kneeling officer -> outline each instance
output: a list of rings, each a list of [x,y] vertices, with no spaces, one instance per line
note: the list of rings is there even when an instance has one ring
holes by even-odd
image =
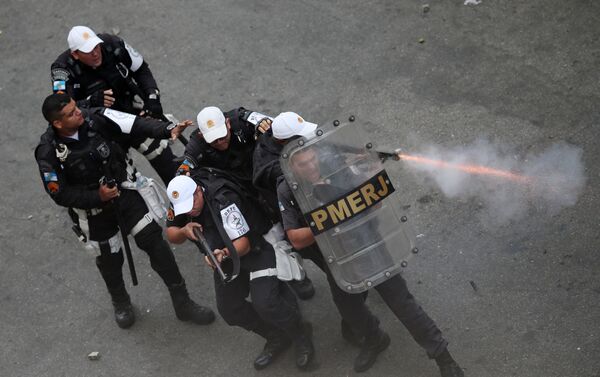
[[[192,122],[188,121],[176,125],[102,108],[80,110],[68,94],[58,93],[47,96],[42,107],[42,112],[49,125],[35,151],[35,156],[46,191],[57,204],[69,208],[69,212],[78,225],[81,238],[86,239],[101,252],[96,259],[96,264],[105,282],[112,299],[117,324],[122,328],[130,327],[134,322],[135,318],[129,295],[126,291],[122,273],[124,259],[118,232],[120,226],[134,237],[137,246],[148,254],[153,269],[157,272],[169,289],[177,318],[183,321],[191,321],[198,324],[208,324],[214,320],[214,313],[208,308],[200,306],[191,300],[169,245],[163,238],[161,228],[153,219],[143,199],[136,191],[118,188],[121,183],[133,180],[126,168],[125,154],[114,141],[119,135],[126,134],[164,139],[176,136]]]
[[[167,237],[170,242],[180,244],[188,240],[199,241],[194,232],[201,231],[211,249],[204,252],[212,252],[219,263],[231,257],[239,257],[239,273],[235,279],[225,282],[215,270],[214,279],[217,306],[220,314],[229,325],[242,327],[259,335],[267,340],[263,350],[255,360],[253,365],[257,369],[265,368],[293,342],[296,350],[296,366],[301,369],[308,367],[314,355],[310,325],[302,322],[295,295],[285,283],[265,271],[273,271],[277,265],[273,247],[262,236],[269,231],[271,224],[245,188],[226,173],[216,169],[196,169],[190,177],[183,175],[174,178],[168,185],[167,193],[172,205],[167,216]],[[207,262],[212,268],[216,267],[207,258]],[[245,299],[251,295],[251,302]]]

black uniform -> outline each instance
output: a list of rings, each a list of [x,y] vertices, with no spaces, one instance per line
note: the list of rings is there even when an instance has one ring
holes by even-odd
[[[225,248],[225,244],[216,226],[222,226],[231,240],[248,236],[252,250],[240,258],[240,272],[237,278],[225,285],[216,271],[214,277],[217,306],[220,314],[229,325],[238,326],[267,338],[273,326],[283,331],[291,338],[297,337],[302,330],[300,323],[301,318],[296,299],[290,288],[275,276],[266,276],[250,280],[250,273],[275,267],[276,263],[273,247],[261,236],[271,227],[260,207],[242,185],[222,172],[212,170],[198,169],[191,176],[204,190],[205,199],[203,211],[194,218],[184,214],[173,217],[171,208],[166,227],[172,226],[181,227],[192,221],[202,225],[204,234],[212,250]],[[222,224],[217,224],[211,215],[207,205],[212,206],[215,215]],[[250,295],[252,303],[245,299]]]
[[[35,151],[35,156],[46,191],[57,204],[69,208],[69,212],[91,242],[99,248],[100,254],[96,259],[96,264],[105,282],[114,302],[129,302],[122,275],[123,254],[119,243],[117,210],[126,232],[132,234],[138,247],[146,252],[150,259],[152,268],[157,272],[169,288],[173,288],[184,296],[183,301],[189,300],[181,275],[169,245],[162,237],[162,229],[156,222],[152,221],[144,201],[137,192],[125,189],[121,189],[117,207],[111,202],[102,202],[98,193],[99,183],[102,177],[115,179],[118,184],[128,179],[124,152],[114,140],[126,130],[130,127],[132,136],[163,138],[170,136],[169,124],[158,120],[135,117],[129,114],[119,113],[122,117],[134,122],[122,127],[112,110],[104,109],[82,110],[85,121],[79,129],[76,138],[60,137],[50,125],[41,137],[40,142]],[[102,114],[105,112],[113,113],[112,119]]]
[[[252,174],[252,157],[256,142],[255,143],[256,124],[247,121],[252,114],[259,114],[240,107],[224,113],[225,118],[229,119],[231,128],[231,141],[228,149],[224,151],[220,151],[212,147],[204,139],[200,131],[195,132],[191,137],[185,149],[184,156],[185,160],[178,170],[179,173],[186,172],[198,167],[210,167],[220,169],[226,171],[251,190]]]
[[[63,52],[51,66],[51,78],[54,92],[65,91],[77,102],[78,107],[82,108],[99,107],[103,106],[103,90],[112,89],[115,102],[111,108],[136,115],[144,110],[157,118],[163,118],[163,111],[160,103],[158,87],[148,66],[140,54],[120,38],[109,34],[98,34],[99,38],[105,42],[101,44],[102,56],[102,64],[96,68],[89,67],[72,57],[70,50]],[[175,156],[166,140],[157,139],[153,140],[143,136],[122,135],[117,139],[126,152],[132,146],[145,156],[166,184],[173,178],[178,165],[174,160]]]

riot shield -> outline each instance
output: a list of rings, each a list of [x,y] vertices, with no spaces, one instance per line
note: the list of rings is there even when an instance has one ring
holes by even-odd
[[[390,278],[407,266],[408,259],[417,252],[406,216],[402,214],[396,191],[369,139],[358,123],[341,124],[336,126],[332,125],[318,128],[312,135],[290,141],[283,150],[280,159],[282,170],[309,225],[337,283],[342,289],[354,293],[362,292]]]

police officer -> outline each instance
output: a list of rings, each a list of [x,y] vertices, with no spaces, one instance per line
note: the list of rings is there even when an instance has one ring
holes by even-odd
[[[118,232],[120,226],[134,237],[137,246],[148,254],[153,269],[157,272],[169,289],[177,319],[199,324],[208,324],[214,320],[214,313],[208,308],[200,306],[191,300],[169,245],[163,240],[160,226],[153,220],[143,199],[136,191],[118,188],[121,183],[132,179],[126,168],[125,154],[114,140],[118,135],[124,134],[162,139],[178,135],[191,121],[176,125],[147,118],[142,118],[109,109],[79,109],[69,94],[59,93],[48,96],[43,103],[42,112],[49,125],[35,151],[35,156],[46,191],[57,204],[68,208],[78,227],[80,234],[99,250],[100,254],[96,259],[96,264],[105,282],[113,302],[116,322],[120,328],[128,328],[136,321],[130,298],[126,290],[122,274],[123,256]],[[113,180],[117,185],[113,187],[108,183]]]
[[[442,377],[464,377],[463,371],[453,359],[447,349],[447,341],[443,338],[440,330],[433,321],[418,304],[408,289],[406,282],[399,274],[376,286],[375,290],[379,293],[390,309],[409,331],[418,344],[426,350],[429,357],[435,359],[440,369]],[[386,349],[391,339],[375,325],[366,323],[364,319],[371,315],[365,305],[357,305],[354,301],[335,300],[343,317],[357,333],[364,335],[365,339],[360,352],[355,361],[354,368],[358,373],[370,367],[379,353]],[[321,255],[312,232],[305,220],[289,186],[284,179],[279,179],[277,186],[277,193],[283,219],[284,228],[291,243],[296,249],[309,248],[317,251]],[[305,121],[297,114],[289,112],[281,114],[274,119],[272,127],[273,138],[271,146],[284,144],[294,137],[310,135],[316,129],[316,125]],[[310,182],[318,182],[320,178],[319,161],[315,149],[309,148],[294,154],[290,165],[297,175]],[[368,233],[367,229],[362,230]]]
[[[270,126],[271,118],[261,113],[248,110],[242,107],[230,110],[224,113],[217,107],[211,106],[201,110],[197,117],[199,131],[191,136],[184,153],[184,161],[178,169],[178,174],[185,174],[197,167],[211,167],[227,171],[231,175],[258,198],[259,196],[252,184],[253,164],[253,155],[256,143],[255,135],[258,131],[263,134]],[[315,291],[312,283],[308,276],[301,281],[293,281],[288,283],[301,299],[306,300],[314,296]],[[275,222],[279,221],[279,215],[277,210],[267,213]]]
[[[158,87],[148,66],[141,55],[123,40],[116,36],[108,34],[96,35],[93,30],[85,26],[75,26],[70,31],[67,38],[69,49],[59,55],[51,66],[51,79],[54,92],[65,91],[77,102],[79,108],[105,107],[137,115],[151,116],[160,119],[164,119]],[[154,139],[141,136],[123,135],[118,138],[121,145],[127,152],[129,147],[133,147],[145,156],[166,185],[175,174],[178,164],[167,140]]]
[[[307,368],[314,356],[310,325],[302,323],[295,296],[287,285],[272,275],[253,275],[276,267],[274,248],[262,237],[272,227],[258,204],[241,184],[224,172],[211,168],[195,170],[190,176],[180,175],[168,184],[167,193],[172,204],[167,219],[167,236],[169,241],[179,245],[188,239],[198,241],[193,229],[203,232],[211,249],[204,253],[213,252],[219,264],[229,257],[234,249],[240,259],[239,276],[226,284],[215,270],[214,278],[217,306],[220,314],[230,326],[238,326],[264,337],[267,341],[262,351],[254,361],[255,369],[264,369],[293,342],[295,346],[297,368]],[[206,258],[208,264],[214,268],[211,261]],[[245,299],[251,296],[251,302]]]

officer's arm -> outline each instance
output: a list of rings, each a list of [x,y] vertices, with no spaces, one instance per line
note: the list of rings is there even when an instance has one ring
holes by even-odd
[[[172,137],[172,133],[176,125],[153,118],[141,117],[107,108],[99,110],[102,117],[99,117],[98,120],[106,130],[113,134],[129,134],[133,137],[142,137],[158,139],[167,139]],[[192,123],[187,120],[182,122],[186,126],[178,126],[184,128]]]
[[[69,69],[65,66],[57,62],[54,62],[51,67],[51,80],[53,93],[61,92],[65,92],[71,96],[75,100],[78,107],[81,108],[87,108],[91,107],[91,96],[87,98],[82,98],[82,94],[75,88],[76,80]]]
[[[64,174],[56,157],[54,148],[49,144],[42,144],[36,148],[35,155],[44,187],[46,191],[55,202],[60,206],[84,209],[90,209],[100,207],[103,203],[98,189],[89,189],[81,187],[75,187],[67,183]]]
[[[309,227],[303,227],[305,228],[291,229],[286,230],[286,234],[292,246],[297,250],[299,250],[309,246],[316,242],[313,233]]]
[[[243,107],[238,109],[240,119],[246,122],[251,125],[254,129],[259,131],[260,133],[264,133],[270,129],[272,123],[273,117],[258,112],[245,109]]]
[[[239,256],[241,257],[247,254],[251,249],[251,245],[248,237],[244,236],[232,241],[233,244]]]
[[[189,177],[191,171],[200,166],[200,161],[201,163],[203,157],[202,152],[200,140],[201,136],[198,132],[193,133],[185,147],[184,156],[184,160],[178,168],[176,175],[188,175]]]

